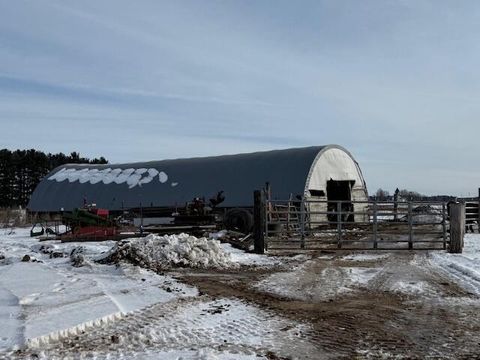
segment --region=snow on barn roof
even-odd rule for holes
[[[226,199],[220,206],[233,207],[253,205],[253,190],[263,188],[266,182],[270,182],[275,198],[286,199],[292,194],[303,194],[313,165],[322,152],[332,148],[341,150],[351,156],[346,150],[336,145],[328,145],[241,154],[121,164],[93,165],[70,164],[57,167],[43,179],[32,194],[28,209],[35,212],[67,211],[82,206],[85,200],[89,203],[95,203],[99,207],[115,210],[145,206],[171,207],[182,206],[196,197],[203,197],[207,200],[223,190]]]

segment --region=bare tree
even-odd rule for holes
[[[385,201],[389,199],[390,195],[390,193],[386,190],[379,188],[376,192],[376,199],[380,201]]]

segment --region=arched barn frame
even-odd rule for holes
[[[329,209],[327,201],[355,201],[360,202],[368,200],[368,194],[366,184],[361,170],[358,164],[350,153],[343,147],[336,145],[330,145],[322,148],[318,153],[313,162],[306,180],[304,195],[305,199],[314,201],[307,202],[308,211],[311,212],[310,219],[314,222],[326,221],[327,217],[325,214],[315,215],[316,212],[336,211],[336,203],[329,204],[335,208]],[[356,203],[355,212],[363,212],[368,204]],[[343,205],[348,207],[347,202]]]
[[[308,199],[331,200],[367,200],[368,196],[365,182],[358,164],[347,150],[337,145],[328,145],[231,155],[120,164],[92,165],[69,164],[56,168],[41,181],[32,195],[28,207],[31,212],[43,213],[48,212],[70,211],[86,203],[94,203],[99,207],[115,212],[137,207],[172,209],[183,206],[194,198],[203,197],[207,200],[213,197],[221,190],[226,198],[219,206],[225,208],[251,208],[253,204],[253,191],[264,187],[267,182],[271,185],[273,199],[288,199],[292,196],[303,195]]]

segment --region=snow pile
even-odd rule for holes
[[[85,248],[81,246],[79,246],[71,251],[70,256],[70,260],[73,267],[81,267],[86,265],[89,266],[91,265],[90,261],[85,256]]]
[[[235,265],[231,260],[229,253],[225,251],[218,240],[210,240],[206,238],[197,238],[187,234],[158,236],[151,234],[144,238],[128,239],[118,243],[107,255],[96,260],[101,263],[116,263],[123,260],[128,261],[136,265],[156,271],[168,269],[174,267],[209,268],[229,268]]]

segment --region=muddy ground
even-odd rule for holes
[[[343,252],[334,254],[331,259],[324,259],[321,253],[316,253],[306,272],[312,275],[299,280],[300,288],[306,289],[319,280],[315,275],[326,269],[356,266],[380,270],[367,285],[358,287],[355,291],[321,301],[314,299],[295,300],[259,290],[251,286],[275,270],[261,271],[255,270],[236,272],[186,272],[177,274],[177,278],[197,287],[204,293],[214,297],[228,297],[239,298],[294,320],[313,324],[312,332],[304,334],[318,349],[318,354],[310,354],[311,358],[324,357],[352,359],[357,358],[450,358],[465,359],[480,358],[480,302],[476,295],[464,290],[428,263],[428,252],[393,252],[388,258],[375,261],[345,261]],[[406,294],[392,289],[389,285],[399,281],[411,284],[428,283],[428,291],[417,294]],[[336,286],[327,282],[324,286]],[[281,358],[283,354],[275,354]]]
[[[218,350],[247,351],[271,359],[374,359],[381,358],[420,359],[431,358],[480,359],[480,300],[478,296],[463,289],[441,270],[430,263],[428,252],[415,252],[399,251],[369,259],[348,258],[348,252],[314,252],[309,260],[295,260],[270,268],[244,267],[234,270],[200,270],[184,269],[171,272],[174,277],[199,289],[200,297],[180,300],[173,304],[154,306],[119,321],[46,346],[42,355],[48,358],[76,357],[80,353],[83,357],[115,358],[119,355],[167,346],[172,342],[184,343],[187,348],[193,336],[196,340],[191,344],[207,344]],[[240,339],[245,339],[263,323],[272,319],[287,319],[292,324],[304,324],[303,328],[288,325],[255,335],[277,339],[278,347],[253,347],[249,345],[232,345],[213,334],[206,336],[203,331],[188,330],[200,321],[195,318],[189,319],[189,306],[209,302],[206,313],[213,314],[227,310],[223,299],[249,304],[261,310],[264,315],[238,322],[234,320],[219,324],[214,330],[223,335],[224,327],[231,329],[224,336],[234,336],[237,331]],[[270,290],[257,285],[268,283],[272,276],[282,276],[296,274],[295,280],[283,284],[290,292]],[[183,308],[183,330],[166,329],[166,319]],[[38,350],[28,349],[9,355],[14,358],[34,358],[39,356]],[[352,268],[366,276],[366,281],[352,284],[347,281]],[[170,331],[170,336],[160,333]]]

